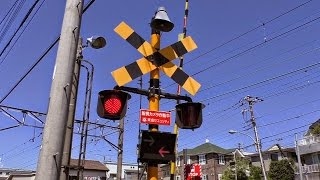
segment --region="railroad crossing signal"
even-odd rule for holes
[[[98,96],[97,111],[98,116],[105,119],[118,120],[122,119],[125,115],[127,110],[127,100],[131,98],[131,95],[125,92],[120,91],[116,90],[102,90],[104,91],[100,91]]]
[[[142,134],[141,141],[139,147],[139,159],[141,162],[154,163],[161,164],[165,164],[171,161],[175,162],[175,154],[174,150],[176,139],[176,134],[169,133],[165,132],[143,131],[142,130]]]
[[[157,51],[150,43],[146,41],[139,35],[128,25],[124,22],[122,22],[113,30],[120,36],[139,51],[144,57],[143,57],[128,65],[120,68],[116,70],[111,73],[116,82],[120,86],[122,86],[136,78],[141,76],[157,68],[159,68],[168,76],[193,96],[199,89],[201,85],[195,80],[187,74],[180,68],[173,63],[171,61],[197,48],[195,43],[190,36],[183,39],[171,45]]]

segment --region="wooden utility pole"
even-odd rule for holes
[[[81,23],[81,20],[83,8],[83,1],[79,0],[67,0],[61,33],[53,75],[53,77],[50,94],[50,100],[44,129],[41,149],[38,162],[36,180],[55,180],[59,179],[61,168],[62,155],[67,121],[69,109],[72,79],[76,60],[77,47]]]

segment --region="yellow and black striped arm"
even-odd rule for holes
[[[157,51],[152,47],[150,43],[146,41],[139,35],[128,25],[124,22],[121,22],[114,30],[117,34],[125,40],[135,48],[144,56],[146,57],[153,54],[153,53]]]
[[[170,61],[175,59],[197,48],[196,44],[194,42],[190,36],[186,38],[158,51],[153,48],[150,43],[146,41],[124,22],[122,22],[115,28],[115,32],[119,35],[140,52],[144,57],[126,66],[124,66],[116,70],[111,73],[116,82],[120,86],[122,86],[136,78],[153,70],[159,67],[163,70],[163,72],[181,86],[188,92],[193,95],[198,91],[201,85],[177,66]]]

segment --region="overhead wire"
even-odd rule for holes
[[[320,19],[320,15],[319,17],[315,18],[314,19],[304,23],[303,24],[289,30],[271,38],[267,41],[264,41],[249,48],[245,49],[245,50],[238,53],[230,57],[216,63],[205,68],[204,69],[197,72],[192,75],[197,75],[205,71],[222,64],[229,61],[234,58],[242,55],[252,50],[262,46],[263,45],[283,36],[300,28],[307,25]]]
[[[221,44],[198,56],[194,58],[187,62],[186,63],[186,64],[199,58],[214,51],[215,50],[220,48],[242,37],[270,23],[298,9],[306,5],[312,1],[313,0],[309,0],[289,10],[284,12],[277,16],[251,29],[250,29],[243,33]]]
[[[35,9],[35,12],[27,23],[21,31],[21,32],[18,36],[14,41],[10,47],[7,51],[4,57],[3,57],[1,62],[0,65],[2,64],[10,53],[13,48],[23,34],[24,33],[28,26],[31,22],[42,6],[45,1],[46,0],[43,0],[38,7],[36,11]]]
[[[39,1],[40,0],[36,0],[32,6],[24,17],[17,29],[16,29],[14,33],[9,40],[0,53],[0,59],[1,57],[5,51],[9,46],[11,43],[13,39],[22,27],[27,20],[33,10]],[[0,66],[4,61],[4,59],[0,61]]]
[[[38,59],[30,68],[20,79],[9,91],[2,99],[1,97],[0,104],[13,92],[13,90],[30,74],[30,73],[43,59],[51,50],[57,43],[59,41],[60,37],[59,35],[50,45],[45,51]],[[87,9],[93,4],[95,0],[89,0],[91,1],[87,3],[83,9],[82,13],[86,12]]]
[[[4,16],[0,22],[0,26],[5,20],[6,18],[7,20],[7,18],[11,12],[12,10],[16,5],[19,0],[16,0],[14,3],[7,12],[5,16]],[[0,32],[2,31],[1,29]]]
[[[11,28],[12,24],[15,20],[17,16],[21,10],[22,7],[25,2],[25,0],[21,1],[20,0],[18,5],[17,6],[15,2],[14,4],[10,9],[10,10],[5,17],[10,16],[6,21],[0,31],[1,32],[0,37],[0,41],[1,43],[3,39],[7,33],[10,28]],[[2,19],[4,20],[7,18]],[[1,22],[3,22],[2,20]]]

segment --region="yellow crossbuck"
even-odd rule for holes
[[[201,85],[195,80],[187,74],[180,68],[171,62],[169,62],[197,48],[195,43],[190,36],[183,39],[177,42],[158,51],[148,42],[146,41],[139,35],[129,26],[125,22],[121,22],[114,30],[120,36],[139,51],[144,57],[143,57],[128,65],[120,68],[112,72],[111,73],[116,82],[120,86],[122,86],[136,78],[141,76],[157,68],[161,70],[178,84],[182,87],[188,92],[193,95],[198,91]]]

